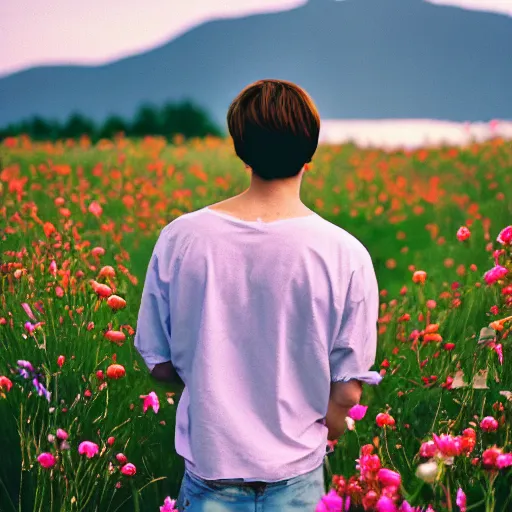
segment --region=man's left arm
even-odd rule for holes
[[[169,263],[171,259],[171,246],[164,230],[156,244],[149,263],[145,280],[138,317],[134,345],[144,360],[153,378],[160,381],[185,387],[185,385],[173,366],[171,360],[170,342],[171,338],[171,323],[169,301],[169,291],[172,272]]]
[[[183,388],[185,387],[185,385],[178,373],[176,371],[171,361],[162,363],[156,364],[151,373],[152,377],[159,381],[168,383],[176,385]]]

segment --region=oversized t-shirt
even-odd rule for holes
[[[331,382],[355,379],[377,385],[382,377],[369,369],[375,361],[378,311],[378,286],[371,258],[365,247],[351,234],[316,214],[268,222],[243,220],[206,207],[177,217],[161,231],[148,266],[136,330],[135,345],[150,370],[158,363],[171,361],[185,385],[177,407],[175,445],[177,453],[185,458],[186,469],[202,479],[238,479],[274,482],[304,474],[320,466],[325,456],[328,430],[323,421],[327,412]]]

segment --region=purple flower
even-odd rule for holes
[[[30,371],[34,371],[34,369],[32,365],[29,361],[23,360],[18,360],[17,363],[18,366],[24,368],[28,369]]]
[[[23,378],[28,379],[30,378],[30,374],[24,369],[19,369],[19,373]]]
[[[36,379],[38,378],[34,378],[32,382],[37,391],[39,396],[40,396],[44,395],[48,402],[49,400],[50,402],[51,393]]]

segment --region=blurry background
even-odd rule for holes
[[[225,118],[229,103],[244,86],[260,78],[281,78],[298,83],[310,93],[319,108],[323,121],[321,141],[338,142],[353,140],[361,144],[410,146],[441,142],[462,143],[470,138],[485,139],[495,135],[512,136],[512,0],[223,0],[153,0],[147,3],[140,0],[3,0],[0,9],[0,137],[24,133],[38,139],[79,136],[85,132],[94,139],[112,136],[121,131],[134,137],[148,134],[198,136],[227,133]]]

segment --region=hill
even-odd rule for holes
[[[73,66],[52,66],[33,68],[0,79],[0,126],[37,114],[46,118],[64,119],[71,111],[79,111],[99,121],[111,113],[130,117],[142,102],[160,103],[188,98],[209,110],[215,121],[225,125],[225,114],[231,100],[248,83],[261,78],[281,78],[296,82],[310,92],[324,118],[351,119],[420,118],[477,121],[495,118],[512,119],[512,104],[510,93],[512,82],[512,17],[431,4],[418,0],[311,0],[306,5],[288,11],[207,22],[154,50],[99,67]]]

